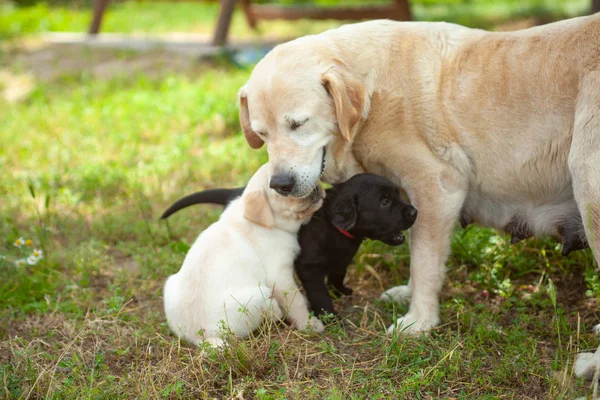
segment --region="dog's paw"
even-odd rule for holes
[[[597,369],[600,364],[600,348],[594,353],[581,353],[577,354],[574,364],[574,374],[579,377],[589,380],[593,379]]]
[[[331,286],[330,290],[331,288],[330,294],[332,297],[336,299],[342,296],[348,296],[352,295],[353,291],[353,290],[345,286]]]
[[[352,295],[353,291],[351,288],[344,286],[340,287],[342,288],[338,288],[338,291],[343,295],[349,296]]]
[[[204,339],[203,343],[207,344],[212,347],[219,349],[223,348],[226,344],[224,340],[220,338],[216,337],[212,337]]]
[[[411,296],[411,291],[410,286],[406,285],[399,286],[393,287],[384,292],[380,297],[380,300],[387,302],[406,303],[410,302]]]
[[[316,317],[313,316],[308,322],[306,326],[306,329],[319,333],[324,332],[325,328],[324,324]]]
[[[600,336],[600,324],[598,324],[592,327],[592,332],[597,335]]]
[[[417,318],[413,315],[409,313],[402,317],[397,320],[396,324],[392,324],[387,330],[387,334],[392,334],[395,332],[405,334],[416,334],[428,331],[439,324],[439,318]]]
[[[284,320],[285,318],[285,314],[284,312],[276,301],[271,301],[269,311],[269,317],[274,320]]]

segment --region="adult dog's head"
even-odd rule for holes
[[[240,120],[246,140],[251,147],[257,149],[266,143],[271,167],[270,187],[285,196],[301,197],[308,195],[315,187],[322,174],[325,181],[334,183],[348,179],[353,173],[362,172],[354,159],[348,160],[347,156],[353,139],[365,119],[369,109],[369,99],[361,80],[352,74],[342,61],[333,56],[326,43],[317,36],[308,36],[276,47],[256,66],[248,82],[239,90]]]
[[[306,223],[315,212],[322,206],[325,195],[324,189],[318,183],[311,191],[308,195],[301,197],[285,197],[280,195],[273,190],[269,188],[269,164],[265,164],[256,172],[249,182],[242,196],[242,200],[244,208],[244,218],[253,223],[269,229],[276,227],[288,231],[296,231],[300,228],[301,224]]]

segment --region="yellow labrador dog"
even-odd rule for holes
[[[531,234],[560,236],[566,226],[584,233],[597,261],[600,257],[600,14],[518,31],[493,33],[445,23],[373,21],[348,25],[316,35],[303,37],[275,48],[255,68],[246,85],[239,92],[240,118],[246,140],[253,149],[267,143],[271,172],[270,186],[283,195],[304,196],[314,188],[321,176],[329,183],[341,182],[362,171],[383,175],[400,184],[420,213],[411,233],[411,276],[408,286],[392,288],[383,297],[394,299],[412,297],[409,312],[397,322],[410,332],[426,331],[440,322],[438,297],[445,278],[445,268],[453,226],[461,215],[470,221],[500,229],[516,223],[527,226]]]

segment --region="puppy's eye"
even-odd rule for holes
[[[381,206],[382,208],[386,208],[390,206],[392,202],[391,201],[390,199],[386,198],[384,198],[381,202]]]

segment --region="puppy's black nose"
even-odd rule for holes
[[[295,180],[293,176],[289,175],[276,175],[271,178],[269,186],[281,195],[286,196],[290,194],[294,188],[295,184]]]
[[[417,209],[412,206],[409,205],[404,208],[403,213],[406,219],[411,222],[411,223],[415,221],[418,213]]]

